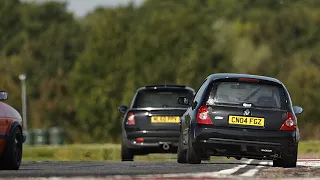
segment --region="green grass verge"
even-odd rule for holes
[[[313,140],[311,141],[303,141],[299,143],[299,152],[302,153],[320,153],[320,140]]]
[[[49,145],[41,146],[24,146],[23,155],[23,161],[120,161],[120,156],[121,148],[119,144],[85,144],[81,145],[75,145],[53,146]],[[151,155],[137,156],[135,157],[135,161],[175,161],[176,155],[174,154],[149,154]],[[305,141],[299,143],[299,153],[320,153],[320,141]],[[227,159],[223,158],[216,157],[213,159]]]
[[[120,145],[116,144],[86,144],[80,145],[75,145],[53,146],[48,145],[38,146],[24,146],[23,153],[23,161],[120,161],[121,159],[120,155],[121,149]],[[175,161],[176,155],[174,154],[149,154],[151,155],[137,156],[135,157],[135,161]]]

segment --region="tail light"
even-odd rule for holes
[[[286,120],[285,121],[280,129],[281,130],[290,131],[294,131],[296,129],[296,125],[293,114],[291,112],[287,112]]]
[[[203,107],[202,105],[198,111],[197,116],[197,124],[213,124],[210,118],[207,106],[206,105],[203,105]]]
[[[134,126],[136,123],[135,117],[134,113],[130,112],[129,111],[127,120],[126,124],[130,126]]]

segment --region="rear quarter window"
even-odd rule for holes
[[[243,106],[243,103],[251,104],[254,107],[264,108],[285,109],[285,97],[283,88],[279,85],[274,85],[258,83],[240,82],[219,82],[214,85],[209,97],[209,102],[218,105],[228,105]]]
[[[136,96],[135,101],[133,104],[133,108],[144,108],[148,107],[161,108],[186,108],[189,106],[178,104],[177,101],[178,97],[183,96],[187,97],[190,101],[193,97],[193,91],[183,89],[179,90],[173,89],[164,89],[158,90],[160,89],[156,90],[143,90],[138,92]]]

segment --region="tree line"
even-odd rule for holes
[[[295,105],[301,105],[305,112],[298,118],[303,139],[314,139],[320,137],[317,132],[319,126],[320,88],[320,0],[270,0],[266,1],[254,0],[160,0],[146,0],[140,7],[130,4],[118,7],[99,7],[80,19],[67,10],[67,4],[59,2],[29,3],[16,0],[0,0],[0,88],[9,92],[11,98],[7,101],[21,112],[21,95],[19,75],[24,72],[27,76],[28,128],[47,128],[55,126],[63,127],[67,131],[68,142],[82,143],[99,142],[116,142],[120,140],[122,115],[116,110],[120,104],[129,105],[137,87],[153,84],[183,84],[197,89],[209,74],[222,72],[245,73],[270,76],[280,79],[287,87]]]

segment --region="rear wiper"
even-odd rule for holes
[[[260,86],[259,88],[258,88],[252,92],[249,96],[244,99],[244,101],[247,101],[255,95],[261,88]]]

